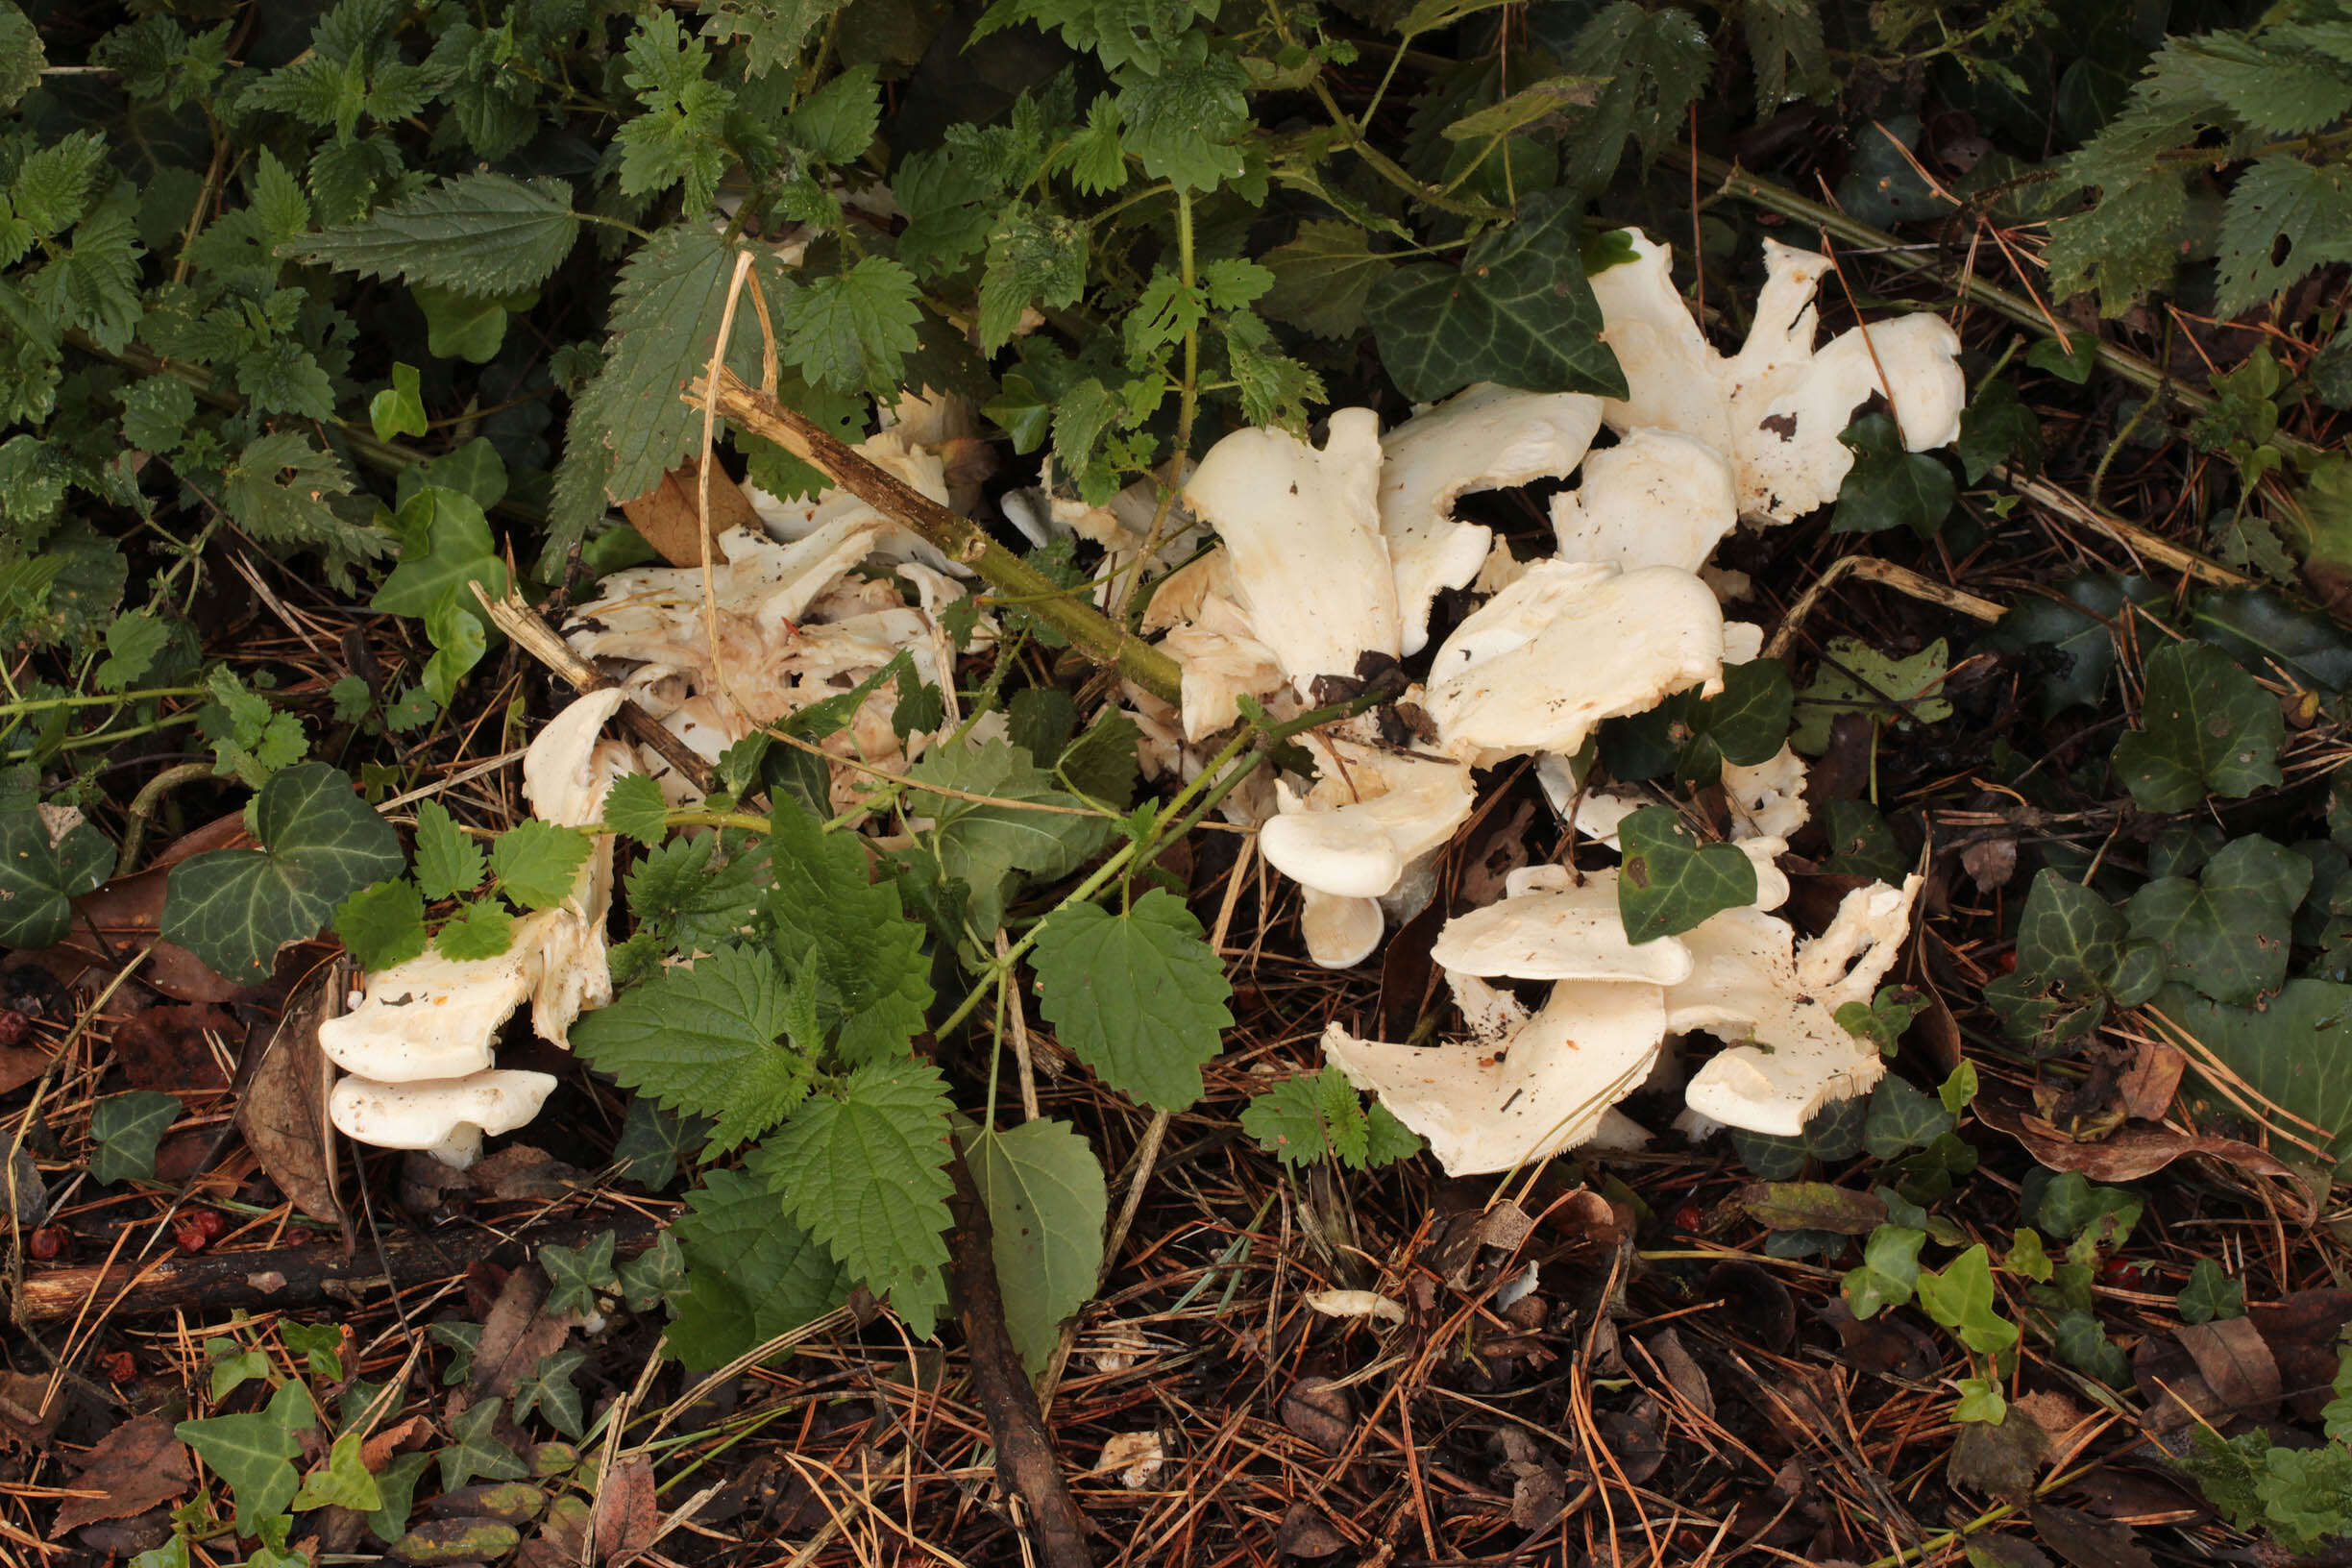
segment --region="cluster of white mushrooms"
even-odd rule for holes
[[[1785,523],[1835,498],[1852,456],[1836,437],[1873,394],[1884,396],[1913,452],[1954,440],[1964,393],[1951,328],[1926,313],[1853,329],[1815,351],[1821,257],[1771,244],[1752,331],[1736,355],[1712,350],[1672,283],[1667,249],[1632,233],[1633,258],[1592,279],[1629,393],[1622,402],[1478,385],[1382,434],[1370,409],[1334,411],[1321,448],[1276,429],[1230,434],[1190,473],[1172,517],[1147,483],[1096,509],[1031,491],[1007,498],[1007,513],[1038,541],[1072,529],[1104,547],[1099,597],[1110,605],[1157,572],[1143,624],[1184,671],[1178,707],[1128,687],[1148,770],[1195,771],[1248,696],[1281,715],[1315,704],[1317,680],[1423,652],[1439,591],[1469,588],[1488,596],[1434,650],[1427,678],[1405,697],[1428,721],[1420,744],[1391,745],[1369,716],[1306,735],[1316,771],[1228,803],[1256,826],[1263,858],[1302,889],[1304,940],[1318,964],[1352,967],[1433,895],[1433,862],[1475,809],[1475,772],[1530,755],[1556,808],[1603,845],[1640,798],[1585,790],[1570,763],[1602,720],[1639,713],[1759,653],[1758,628],[1724,619],[1707,556],[1736,523]],[[1616,872],[1539,865],[1511,874],[1501,900],[1448,921],[1433,948],[1467,1026],[1467,1038],[1427,1048],[1362,1040],[1334,1023],[1322,1041],[1327,1057],[1422,1136],[1453,1174],[1501,1170],[1597,1138],[1640,1137],[1611,1107],[1651,1077],[1670,1038],[1703,1030],[1726,1042],[1685,1087],[1694,1121],[1793,1135],[1823,1101],[1866,1090],[1883,1071],[1875,1049],[1836,1024],[1838,1006],[1871,997],[1905,939],[1919,878],[1850,893],[1827,930],[1803,941],[1775,913],[1790,891],[1775,861],[1805,819],[1803,763],[1787,750],[1760,766],[1724,770],[1735,842],[1754,862],[1760,896],[1677,938],[1631,943],[1618,915]],[[621,700],[636,701],[704,759],[811,702],[841,694],[905,652],[958,723],[945,610],[965,595],[958,569],[878,509],[841,490],[792,502],[751,491],[762,525],[721,534],[711,567],[653,567],[614,573],[564,629],[573,648],[622,681],[567,708],[527,750],[524,789],[537,816],[576,826],[597,822],[612,778],[641,769],[682,804],[694,788],[655,753],[601,738]],[[549,1075],[495,1067],[497,1035],[527,998],[537,1035],[561,1046],[577,1014],[610,999],[603,934],[613,871],[611,840],[601,839],[564,907],[523,917],[506,954],[457,962],[434,952],[367,977],[359,1004],[320,1030],[326,1052],[347,1074],[331,1091],[331,1119],[356,1140],[470,1164],[484,1136],[527,1122],[554,1085]],[[977,496],[956,458],[976,444],[968,404],[918,395],[884,412],[884,429],[856,449],[919,492],[966,511]],[[1574,477],[1550,506],[1556,552],[1526,561],[1452,508],[1464,494]],[[896,734],[885,687],[825,746],[866,767],[903,765],[937,737]],[[1502,980],[1552,983],[1531,1012]]]
[[[1280,780],[1258,841],[1265,861],[1301,886],[1304,940],[1317,963],[1343,968],[1371,955],[1390,919],[1408,919],[1433,896],[1431,863],[1474,811],[1474,772],[1527,755],[1580,830],[1605,842],[1639,798],[1582,794],[1569,762],[1603,720],[1640,713],[1759,653],[1759,628],[1727,620],[1703,567],[1734,525],[1786,523],[1834,499],[1853,458],[1837,437],[1873,394],[1884,396],[1911,451],[1953,441],[1964,399],[1955,332],[1923,313],[1848,331],[1815,351],[1821,257],[1771,243],[1752,331],[1736,355],[1714,351],[1671,282],[1669,250],[1630,233],[1634,258],[1591,280],[1629,391],[1623,401],[1478,385],[1382,434],[1370,409],[1335,410],[1319,450],[1277,429],[1237,431],[1205,455],[1183,496],[1221,544],[1161,582],[1147,619],[1185,672],[1180,712],[1131,693],[1144,721],[1193,750],[1235,721],[1244,693],[1279,715],[1313,704],[1319,677],[1356,675],[1365,655],[1409,656],[1424,649],[1436,593],[1472,587],[1491,595],[1436,648],[1425,683],[1406,694],[1431,725],[1421,745],[1391,746],[1366,717],[1310,735],[1315,780]],[[1538,866],[1514,875],[1502,901],[1450,920],[1434,946],[1471,1038],[1429,1048],[1366,1041],[1332,1024],[1325,1055],[1426,1139],[1450,1173],[1497,1171],[1629,1126],[1609,1108],[1650,1078],[1670,1037],[1704,1030],[1728,1043],[1687,1082],[1693,1120],[1793,1136],[1820,1103],[1867,1090],[1884,1070],[1876,1050],[1834,1022],[1839,1004],[1870,998],[1906,936],[1918,880],[1857,889],[1823,934],[1804,942],[1774,911],[1789,891],[1774,861],[1805,820],[1803,763],[1788,750],[1759,767],[1726,769],[1736,843],[1754,860],[1761,896],[1679,937],[1631,944],[1618,915],[1616,873]],[[1556,553],[1526,562],[1452,509],[1464,494],[1576,476],[1551,503]],[[1550,997],[1532,1013],[1492,980],[1551,981]]]

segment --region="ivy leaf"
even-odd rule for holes
[[[1842,482],[1831,523],[1831,531],[1873,533],[1908,526],[1922,539],[1932,537],[1956,500],[1956,487],[1949,470],[1932,453],[1908,452],[1894,419],[1885,413],[1869,413],[1854,421],[1838,438],[1855,456]]]
[[[457,489],[425,484],[404,501],[394,517],[393,528],[400,541],[399,562],[370,602],[375,610],[423,619],[454,588],[460,606],[478,619],[483,613],[471,597],[469,585],[478,582],[494,600],[505,596],[510,578],[480,503]]]
[[[478,173],[449,181],[375,211],[362,221],[292,241],[280,248],[282,255],[358,273],[484,297],[504,295],[542,283],[563,262],[576,241],[580,221],[572,208],[572,190],[562,181],[546,177],[527,182],[500,174]]]
[[[1686,734],[1677,760],[1677,775],[1687,784],[1717,783],[1726,764],[1753,768],[1779,753],[1790,732],[1795,695],[1785,667],[1779,659],[1759,659],[1722,667],[1723,692],[1712,698],[1702,698],[1696,689],[1670,699],[1663,707],[1674,711],[1669,726],[1678,725]]]
[[[1809,756],[1825,752],[1836,717],[1845,712],[1863,713],[1878,725],[1938,723],[1951,714],[1950,704],[1938,694],[1948,668],[1948,645],[1940,637],[1910,658],[1892,658],[1852,637],[1832,638],[1813,681],[1798,698],[1790,745]]]
[[[1721,911],[1753,904],[1759,894],[1754,865],[1743,851],[1728,844],[1700,845],[1672,807],[1653,806],[1632,813],[1618,825],[1623,857],[1619,887],[1620,915],[1629,941],[1638,943],[1688,931]]]
[[[2352,985],[2312,978],[2292,978],[2260,1010],[2220,1005],[2179,984],[2159,992],[2152,1011],[2168,1031],[2177,1030],[2199,1043],[2262,1099],[2332,1134],[2328,1139],[2313,1138],[2341,1168],[2352,1162]]]
[[[2244,1289],[2242,1282],[2230,1278],[2212,1258],[2198,1258],[2193,1266],[2189,1280],[2176,1298],[2176,1306],[2185,1323],[2197,1324],[2244,1316]]]
[[[2010,381],[1995,380],[1982,382],[1964,409],[1955,451],[1970,484],[1979,483],[1995,466],[2013,459],[2017,468],[2028,476],[2040,470],[2044,447],[2040,416],[2022,401]]]
[[[764,1148],[752,1155],[750,1172],[712,1169],[688,1198],[674,1228],[687,1262],[687,1293],[677,1302],[668,1339],[688,1368],[697,1372],[722,1365],[765,1341],[822,1314],[848,1297],[850,1284],[824,1245],[798,1223],[766,1173],[770,1153]]]
[[[1234,1022],[1226,1004],[1231,992],[1220,960],[1207,943],[1203,929],[1179,897],[1153,888],[1117,917],[1091,903],[1068,907],[1050,919],[1038,936],[1034,957],[1043,1016],[1055,1025],[1059,1038],[1113,1089],[1162,1111],[1178,1112],[1197,1102],[1202,1092],[1201,1066],[1221,1049],[1221,1032]]]
[[[667,803],[656,781],[643,773],[629,773],[614,780],[604,796],[601,811],[604,825],[614,833],[650,847],[660,845],[667,836]]]
[[[285,769],[265,782],[252,809],[252,821],[262,848],[210,850],[174,865],[168,875],[161,925],[164,939],[181,944],[226,977],[253,984],[266,979],[279,947],[317,933],[344,897],[361,887],[401,874],[404,864],[395,830],[355,795],[349,776],[327,764],[307,763]]]
[[[1296,237],[1261,257],[1275,281],[1258,306],[1266,316],[1324,338],[1350,339],[1365,328],[1367,301],[1374,287],[1397,263],[1371,249],[1369,233],[1355,224],[1330,220],[1311,220],[1302,224]]]
[[[2195,881],[2180,876],[2157,878],[2140,888],[2126,904],[2132,938],[2155,944],[2165,954],[2166,979],[2190,984],[2219,1003],[2245,1004],[2285,982],[2295,910],[2310,888],[2314,867],[2302,854],[2265,836],[2245,835],[2216,853]]]
[[[517,1382],[513,1394],[513,1418],[519,1426],[536,1409],[563,1435],[577,1440],[583,1433],[585,1412],[579,1391],[573,1385],[573,1377],[585,1362],[586,1352],[577,1348],[545,1355],[530,1374]]]
[[[1373,284],[1365,305],[1385,370],[1402,394],[1414,402],[1435,402],[1477,380],[1540,392],[1576,391],[1622,399],[1628,386],[1612,350],[1600,340],[1601,313],[1579,258],[1576,207],[1555,192],[1525,199],[1517,221],[1488,233],[1472,244],[1458,271],[1429,263],[1398,267]]]
[[[932,997],[922,926],[903,914],[895,885],[870,882],[863,848],[854,834],[825,834],[817,821],[790,800],[778,800],[772,816],[768,912],[774,927],[775,951],[796,973],[811,976],[820,1019],[841,1059],[854,1066],[899,1055],[922,1024]]]
[[[1008,1130],[984,1130],[966,1140],[965,1149],[973,1183],[988,1211],[992,1236],[992,1255],[1012,1341],[1033,1376],[1043,1372],[1057,1346],[1061,1324],[1092,1298],[1103,1256],[1107,1192],[1102,1165],[1085,1138],[1066,1122],[1039,1117]]]
[[[1082,803],[1062,790],[1026,754],[1004,740],[994,740],[980,747],[932,748],[906,773],[915,786],[906,797],[909,814],[932,818],[936,825],[928,837],[943,870],[969,889],[969,922],[985,936],[1000,924],[1007,885],[1015,871],[1049,878],[1068,875],[1108,842],[1112,829],[1106,818],[1070,813]],[[922,785],[939,785],[1014,804],[990,804],[922,790]]]
[[[428,945],[423,897],[415,883],[404,877],[375,884],[345,898],[335,912],[332,927],[361,969],[371,971],[385,969],[422,955]]]
[[[374,1477],[362,1461],[362,1436],[354,1431],[335,1438],[326,1463],[303,1479],[288,1507],[296,1512],[329,1507],[344,1507],[370,1514],[381,1507],[383,1501]]]
[[[1924,1148],[1956,1124],[1953,1113],[1899,1077],[1891,1074],[1882,1079],[1871,1096],[1864,1133],[1865,1149],[1877,1160],[1892,1161],[1915,1148]]]
[[[2123,915],[2094,892],[2053,870],[2046,869],[2037,874],[2019,923],[2016,943],[2017,973],[2084,992],[2095,992],[2119,962],[2129,924]]]
[[[2131,1363],[2119,1348],[2107,1338],[2096,1317],[2077,1308],[2062,1313],[2052,1327],[2052,1345],[2062,1362],[2100,1380],[2113,1388],[2128,1387],[2132,1381]]]
[[[843,274],[813,280],[785,297],[777,308],[781,356],[815,385],[889,397],[898,390],[906,355],[916,347],[919,311],[915,275],[895,260],[869,257]]]
[[[2006,1352],[2019,1341],[2018,1326],[1998,1316],[1995,1310],[1995,1290],[1988,1249],[1980,1242],[1954,1259],[1940,1271],[1921,1271],[1915,1286],[1921,1306],[1934,1321],[1950,1330],[1971,1351],[1989,1356]]]
[[[848,1274],[877,1296],[886,1296],[917,1336],[929,1338],[945,1299],[947,1196],[953,1186],[946,1170],[949,1100],[945,1081],[930,1064],[902,1059],[868,1064],[852,1072],[837,1093],[810,1100],[762,1149],[762,1171],[806,1231],[824,1242]]]
[[[616,1237],[606,1230],[576,1247],[568,1248],[551,1244],[541,1245],[536,1257],[550,1283],[543,1310],[551,1315],[574,1314],[584,1317],[596,1310],[599,1292],[611,1289],[619,1284],[613,1266]]]
[[[442,1491],[451,1493],[479,1478],[501,1481],[521,1480],[529,1474],[529,1467],[494,1431],[506,1403],[502,1399],[485,1399],[473,1404],[449,1421],[453,1442],[437,1452]]]
[[[44,949],[64,939],[71,927],[71,900],[98,888],[112,870],[113,853],[103,833],[79,820],[53,843],[49,824],[28,795],[0,807],[0,946],[22,950]]]
[[[1924,1230],[1884,1223],[1874,1230],[1866,1245],[1863,1265],[1847,1273],[1841,1283],[1841,1294],[1856,1319],[1866,1320],[1886,1309],[1910,1302],[1920,1274],[1919,1254],[1927,1237]]]
[[[393,365],[392,385],[373,396],[368,408],[371,426],[380,441],[391,442],[404,435],[422,437],[428,433],[429,426],[421,398],[419,375],[415,367],[403,362]]]
[[[1985,645],[2005,653],[2019,656],[2028,674],[2037,674],[2037,709],[2045,720],[2072,705],[2096,705],[2104,695],[2116,662],[2116,635],[2111,626],[2129,601],[2144,600],[2153,588],[2148,579],[2087,573],[2065,583],[2066,599],[2023,598],[1998,623]]]
[[[437,902],[479,888],[485,874],[485,855],[471,836],[463,830],[438,799],[429,798],[418,804],[416,834],[416,878],[426,899]]]
[[[2201,643],[2171,643],[2148,656],[2140,729],[2120,737],[2113,752],[2113,766],[2142,810],[2167,813],[2188,810],[2210,792],[2236,798],[2283,782],[2275,760],[2286,732],[2279,703],[2220,650]]]
[[[794,1108],[807,1090],[809,1041],[796,1050],[778,1043],[792,1020],[789,984],[774,958],[756,948],[729,946],[686,968],[668,968],[575,1023],[571,1038],[576,1051],[626,1088],[639,1089],[674,1110],[714,1117],[713,1146],[723,1151],[763,1132]]]
[[[676,1179],[681,1162],[693,1157],[705,1143],[709,1129],[708,1118],[681,1116],[666,1109],[649,1096],[633,1096],[621,1132],[614,1142],[612,1156],[622,1178],[659,1192]]]
[[[181,1421],[174,1433],[233,1489],[235,1529],[240,1535],[255,1535],[259,1519],[284,1511],[301,1484],[292,1461],[301,1450],[296,1434],[316,1427],[316,1413],[307,1391],[298,1383],[282,1384],[262,1412]]]
[[[150,1090],[136,1090],[102,1097],[92,1109],[89,1130],[95,1147],[89,1166],[92,1179],[107,1186],[128,1179],[149,1180],[154,1178],[155,1151],[160,1139],[182,1114],[181,1102],[175,1095]]]
[[[573,894],[576,878],[594,848],[594,840],[579,829],[535,818],[526,818],[500,835],[490,851],[489,866],[502,894],[525,909],[541,910],[560,907]]]

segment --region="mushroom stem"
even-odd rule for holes
[[[784,448],[863,501],[938,549],[951,560],[971,568],[996,591],[1021,600],[1028,612],[1064,634],[1096,663],[1114,667],[1139,686],[1172,704],[1181,702],[1181,674],[1172,658],[1105,618],[1082,598],[1065,591],[990,537],[979,525],[924,497],[815,424],[722,367],[714,404],[729,420]],[[711,389],[699,377],[680,396],[699,409]]]

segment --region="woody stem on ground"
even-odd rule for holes
[[[1181,702],[1180,671],[1170,657],[1120,627],[996,542],[979,525],[919,493],[797,412],[722,369],[717,391],[716,408],[730,421],[778,445],[977,575],[997,592],[1024,600],[1027,613],[1062,633],[1095,663],[1114,667],[1139,686],[1170,704]],[[698,409],[710,390],[699,377],[681,396]]]

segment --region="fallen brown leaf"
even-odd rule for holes
[[[431,1423],[426,1416],[413,1416],[370,1436],[362,1442],[361,1458],[364,1467],[371,1473],[380,1472],[398,1455],[424,1446],[431,1436]]]
[[[297,987],[250,1078],[237,1112],[238,1125],[263,1170],[294,1206],[311,1218],[341,1224],[348,1243],[352,1233],[337,1188],[333,1132],[327,1114],[327,1097],[334,1075],[317,1041],[318,1025],[340,1013],[349,970],[343,963],[321,965]]]
[[[2231,1413],[2260,1420],[2274,1414],[2282,1389],[2279,1368],[2256,1325],[2242,1317],[2183,1326],[2175,1335],[2196,1364],[2199,1375]]]
[[[1683,1345],[1677,1331],[1671,1325],[1661,1329],[1641,1343],[1655,1361],[1675,1390],[1706,1418],[1712,1421],[1716,1414],[1716,1403],[1706,1375]]]
[[[0,1447],[21,1444],[31,1447],[44,1447],[63,1411],[63,1400],[56,1396],[49,1378],[0,1370]]]
[[[1349,1541],[1311,1506],[1300,1502],[1290,1507],[1277,1531],[1274,1545],[1277,1555],[1311,1560],[1326,1557],[1345,1549]]]
[[[152,1415],[139,1415],[113,1429],[88,1452],[73,1483],[74,1489],[104,1494],[69,1497],[62,1502],[51,1529],[60,1535],[94,1522],[133,1517],[181,1495],[192,1485],[193,1474],[186,1448],[175,1438],[171,1426]]]
[[[594,1545],[603,1568],[616,1568],[645,1551],[653,1542],[659,1520],[650,1462],[640,1455],[620,1460],[599,1491],[594,1511]]]
[[[234,1017],[217,1005],[201,1003],[149,1007],[132,1015],[113,1030],[112,1060],[131,1088],[180,1092],[204,1091],[227,1088],[229,1079],[206,1036],[216,1033],[234,1042],[243,1033]]]
[[[1283,1396],[1280,1411],[1285,1425],[1295,1434],[1330,1454],[1343,1450],[1356,1423],[1353,1401],[1347,1389],[1322,1378],[1304,1378]]]
[[[2022,1143],[2043,1164],[2059,1171],[2076,1171],[2099,1182],[2124,1182],[2145,1177],[2185,1156],[2203,1155],[2253,1173],[2294,1181],[2295,1171],[2262,1149],[2238,1140],[2182,1133],[2164,1126],[2145,1123],[2128,1124],[2103,1139],[2078,1143],[2043,1118],[2017,1107],[1980,1099],[1973,1107],[1978,1119]]]
[[[702,561],[702,531],[698,524],[699,459],[690,459],[665,475],[656,486],[622,506],[631,527],[673,566],[698,566]],[[740,526],[758,526],[758,514],[735,480],[715,466],[709,475],[709,561],[718,565],[728,559],[717,536]]]
[[[2044,1504],[2030,1509],[2030,1517],[2041,1541],[2073,1568],[2154,1568],[2154,1560],[2126,1525],[2106,1525],[2080,1511]]]
[[[517,1384],[535,1371],[542,1358],[560,1350],[571,1329],[569,1317],[549,1315],[542,1311],[547,1291],[546,1278],[535,1265],[515,1268],[507,1277],[487,1315],[473,1363],[472,1387],[478,1397],[504,1397]]]
[[[0,1094],[11,1092],[38,1077],[47,1069],[53,1058],[52,1052],[33,1047],[0,1047]]]
[[[2129,1116],[2147,1121],[2159,1121],[2169,1112],[2188,1063],[2187,1054],[2169,1044],[2151,1040],[2139,1041],[2133,1060],[2124,1070],[2119,1086],[2119,1096]]]

